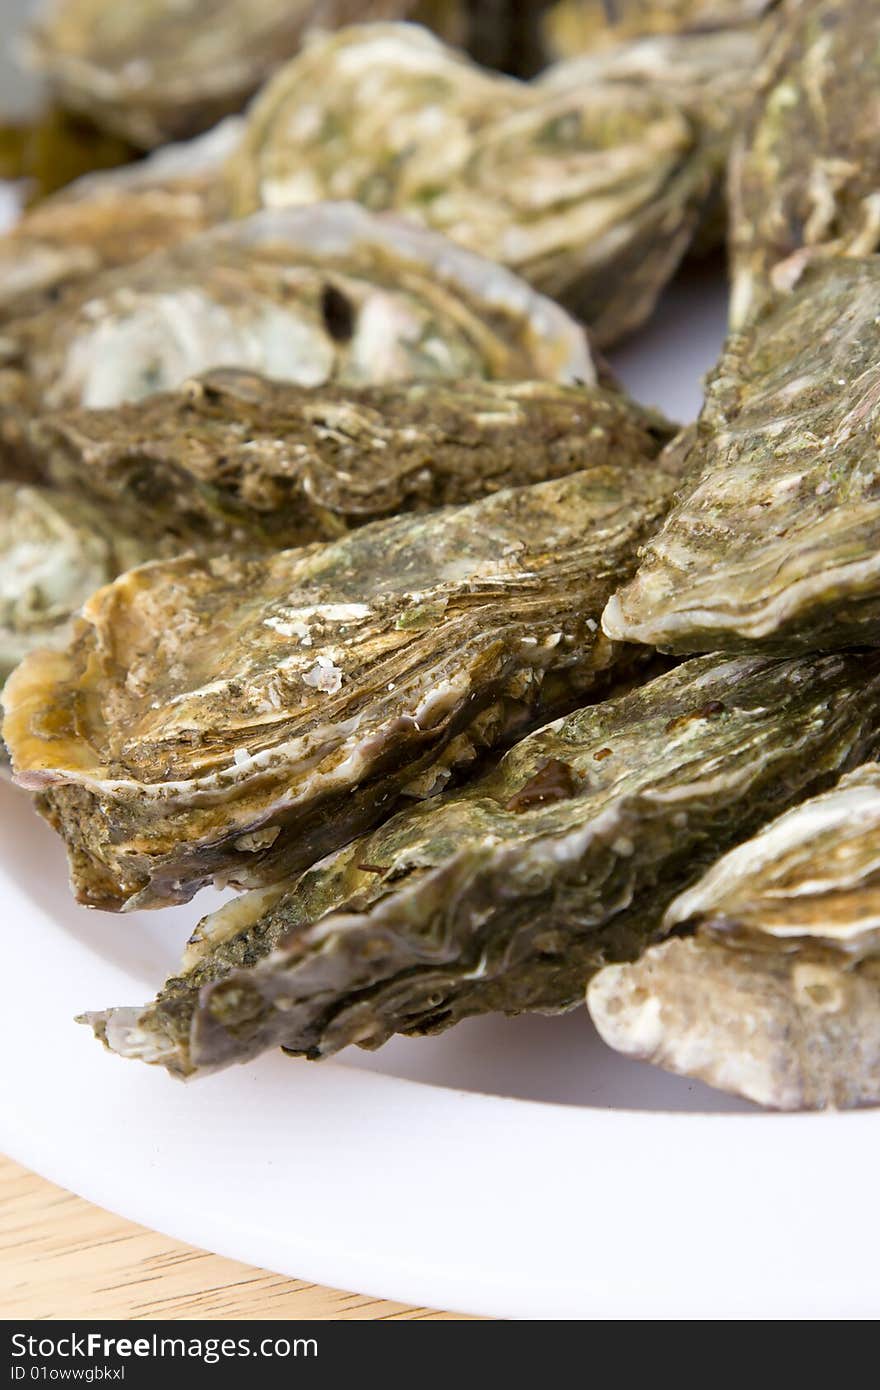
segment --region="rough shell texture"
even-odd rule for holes
[[[626,89],[651,90],[676,103],[699,130],[703,161],[711,176],[711,191],[691,248],[697,256],[724,243],[728,221],[724,195],[727,166],[733,137],[749,98],[753,76],[767,40],[763,28],[756,24],[704,32],[662,35],[632,40],[550,66],[539,77],[542,90],[589,88],[596,84],[622,83]],[[626,271],[626,280],[638,283],[636,257]]]
[[[631,958],[653,937],[669,899],[720,851],[749,833],[800,792],[810,790],[874,749],[880,724],[880,660],[837,657],[787,662],[694,660],[622,696],[579,712],[524,739],[489,773],[464,789],[410,809],[303,875],[287,892],[276,888],[242,898],[199,925],[182,975],[169,981],[156,1004],[91,1017],[97,1032],[115,1049],[185,1075],[246,1059],[273,1045],[320,1058],[351,1042],[376,1047],[394,1032],[422,1033],[441,1030],[468,1015],[488,1011],[556,1011],[578,1002],[589,975],[605,961]]]
[[[358,384],[419,378],[538,378],[595,383],[596,372],[584,332],[557,306],[510,273],[421,228],[345,203],[267,212],[205,232],[129,266],[75,282],[6,324],[0,346],[0,400],[9,408],[104,408],[178,386],[189,376],[219,366],[243,367],[311,387],[327,383]]]
[[[333,544],[281,552],[259,560],[187,558],[134,571],[92,597],[68,652],[33,654],[6,685],[3,734],[22,784],[49,790],[45,809],[68,843],[75,886],[81,899],[108,908],[155,905],[189,898],[202,884],[221,875],[253,886],[302,868],[391,813],[396,798],[439,791],[453,769],[607,682],[611,670],[630,657],[602,639],[596,619],[617,575],[634,564],[637,546],[666,507],[675,476],[651,463],[635,469],[628,462],[497,494],[468,506],[374,523]]]
[[[6,316],[27,307],[23,296],[43,292],[111,267],[132,263],[153,251],[205,229],[223,214],[224,195],[219,173],[240,135],[240,120],[230,117],[211,132],[183,145],[167,147],[138,164],[86,176],[29,210],[10,232],[0,238],[0,314]]]
[[[639,85],[675,98],[676,102],[698,120],[713,166],[713,172],[719,179],[725,170],[734,132],[751,94],[751,80],[766,45],[765,29],[755,26],[643,38],[620,44],[611,49],[554,64],[542,73],[537,84],[543,92],[611,82]]]
[[[316,41],[273,80],[251,109],[245,136],[229,167],[230,198],[237,211],[307,204],[326,197],[352,197],[375,209],[394,209],[523,274],[533,285],[575,307],[602,344],[620,337],[645,319],[688,245],[712,189],[718,133],[702,113],[718,106],[694,98],[694,62],[690,84],[646,79],[645,70],[607,80],[574,64],[569,76],[557,69],[552,83],[524,83],[487,74],[414,25],[361,26]],[[718,66],[710,64],[702,79],[704,97]]]
[[[826,256],[871,254],[880,244],[880,7],[872,0],[784,0],[777,17],[777,31],[750,110],[732,154],[729,199],[731,205],[732,325],[739,328],[754,319],[768,299],[788,291],[811,260]]]
[[[544,17],[543,30],[545,45],[550,54],[563,59],[584,52],[601,51],[627,40],[656,35],[702,33],[735,28],[755,21],[774,4],[776,0],[555,0]]]
[[[672,512],[646,548],[637,575],[611,601],[602,620],[607,634],[678,652],[747,649],[755,644],[780,653],[880,643],[880,512],[878,434],[880,427],[880,257],[828,261],[807,271],[799,288],[747,331],[731,337],[708,386],[706,402],[689,452],[690,475]]]
[[[91,593],[125,568],[143,560],[147,552],[138,541],[119,535],[115,527],[108,525],[105,516],[85,501],[66,499],[48,489],[0,481],[0,685],[22,656],[35,647],[63,645],[70,637],[71,617]]]
[[[668,908],[663,929],[688,934],[652,948],[634,965],[609,967],[597,976],[588,990],[589,1007],[605,1040],[618,1049],[779,1109],[838,1107],[880,1102],[880,766],[871,763],[843,778],[835,789],[789,811],[752,839],[726,855]]]
[[[101,505],[124,527],[140,535],[174,536],[198,549],[228,544],[276,548],[335,538],[351,528],[382,516],[475,500],[500,489],[560,477],[586,467],[613,466],[623,475],[654,457],[673,431],[666,421],[609,389],[542,382],[494,383],[475,381],[404,383],[381,387],[327,387],[311,390],[231,369],[191,379],[180,390],[111,410],[74,412],[38,418],[28,430],[31,454],[55,485]]]
[[[296,51],[309,25],[332,27],[369,17],[387,17],[407,12],[407,0],[227,0],[124,0],[44,0],[42,19],[32,28],[26,51],[32,66],[38,69],[61,104],[86,114],[97,123],[123,135],[134,144],[147,148],[196,134],[230,112],[237,111],[275,68]]]

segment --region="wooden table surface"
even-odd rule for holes
[[[456,1319],[456,1315],[402,1305],[285,1278],[192,1248],[123,1220],[49,1183],[0,1156],[0,1317],[7,1319],[230,1319],[335,1320]]]

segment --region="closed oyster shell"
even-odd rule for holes
[[[392,17],[409,9],[408,0],[232,0],[127,0],[121,4],[106,0],[44,0],[42,15],[30,32],[24,53],[61,105],[86,113],[95,123],[118,133],[145,149],[202,132],[224,116],[239,109],[277,66],[296,51],[308,26],[335,27],[362,18]]]
[[[880,1102],[880,766],[873,762],[844,777],[835,789],[792,809],[715,864],[700,881],[669,905],[663,930],[687,933],[652,948],[635,964],[609,967],[596,976],[588,991],[589,1008],[605,1040],[619,1050],[779,1109],[846,1107]]]
[[[797,281],[805,265],[818,258],[843,255],[864,256],[880,248],[880,9],[872,0],[783,0],[776,21],[776,32],[750,108],[732,152],[729,190],[732,286],[731,323],[735,329],[749,324],[771,298],[787,292]]]
[[[330,199],[352,199],[376,211],[411,208],[441,190],[471,157],[476,134],[497,116],[532,105],[530,89],[521,82],[487,71],[419,26],[406,24],[367,24],[313,37],[302,53],[270,82],[247,114],[245,135],[230,162],[228,176],[233,212],[246,215],[262,208],[302,206]]]
[[[173,537],[198,549],[235,545],[277,548],[333,538],[376,517],[470,501],[501,489],[563,476],[586,467],[638,468],[654,457],[673,431],[664,419],[606,388],[566,386],[550,382],[492,383],[477,381],[410,383],[360,388],[331,385],[313,390],[234,370],[220,370],[186,382],[181,389],[110,410],[80,411],[38,418],[27,432],[31,454],[54,485],[100,505],[121,525],[141,536]]]
[[[0,482],[0,684],[26,653],[38,646],[63,646],[70,637],[72,616],[89,595],[125,568],[143,561],[148,551],[136,540],[119,534],[102,513],[86,501],[67,499],[47,488]]]
[[[880,642],[880,580],[877,434],[880,427],[880,257],[831,260],[806,271],[800,286],[749,329],[731,337],[708,385],[705,405],[686,460],[690,473],[665,523],[647,545],[635,577],[609,602],[602,623],[610,637],[649,643],[671,652],[746,650],[757,644],[774,652],[789,653]]]
[[[242,131],[239,119],[231,116],[208,133],[184,144],[166,147],[138,164],[86,176],[31,209],[0,241],[0,314],[5,316],[28,309],[21,297],[50,290],[105,269],[127,264],[204,229],[222,216],[225,202],[219,174]]]
[[[584,332],[562,310],[511,274],[425,230],[345,203],[267,212],[210,230],[128,266],[70,284],[48,302],[6,323],[0,348],[0,398],[21,409],[105,408],[180,385],[189,376],[219,366],[243,367],[304,385],[355,384],[423,378],[538,378],[595,383],[596,372]]]
[[[750,97],[754,70],[759,64],[767,42],[765,29],[756,24],[733,28],[641,38],[616,45],[610,49],[553,64],[541,74],[537,84],[543,91],[562,90],[599,83],[617,82],[636,85],[672,97],[697,120],[712,157],[713,171],[719,178],[726,168],[733,136]]]
[[[880,723],[880,655],[788,661],[696,659],[628,693],[570,716],[523,739],[492,771],[461,790],[412,807],[291,883],[246,896],[199,925],[183,968],[150,1006],[91,1015],[96,1032],[115,1050],[187,1075],[242,1061],[274,1045],[318,1059],[354,1042],[374,1048],[396,1031],[417,1034],[438,1031],[473,1013],[561,1010],[580,1001],[585,981],[603,962],[631,958],[655,935],[664,907],[719,851],[747,835],[796,795],[814,789],[876,748]]]
[[[638,544],[666,507],[675,475],[649,463],[599,466],[561,479],[500,493],[467,506],[373,523],[332,544],[279,552],[258,560],[186,558],[133,571],[89,600],[75,639],[64,656],[34,656],[17,669],[6,688],[3,734],[22,785],[47,789],[46,812],[68,843],[75,889],[82,900],[113,909],[184,901],[212,877],[255,886],[302,868],[390,814],[401,793],[420,796],[441,788],[454,768],[607,682],[610,670],[630,658],[600,637],[596,618],[617,574],[633,565]]]
[[[242,142],[229,166],[230,199],[239,212],[312,203],[324,197],[353,197],[373,208],[392,208],[523,274],[532,284],[575,308],[601,343],[609,343],[637,326],[647,315],[689,243],[713,187],[713,138],[692,91],[669,81],[646,84],[644,74],[607,81],[594,72],[586,82],[578,64],[569,75],[557,70],[551,84],[525,84],[485,73],[414,25],[361,26],[315,40],[302,55],[281,71],[253,105]]]

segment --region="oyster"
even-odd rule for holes
[[[548,51],[558,58],[566,58],[584,52],[601,51],[629,39],[658,35],[699,34],[746,25],[756,20],[772,7],[776,0],[554,0],[543,20],[544,41]]]
[[[177,386],[189,376],[219,366],[238,366],[311,386],[334,382],[352,384],[421,378],[490,377],[595,382],[596,373],[585,334],[563,311],[508,272],[421,229],[346,203],[267,212],[207,231],[128,266],[73,282],[5,324],[0,353],[0,400],[19,410],[109,407]]]
[[[638,85],[670,96],[697,121],[711,157],[713,172],[719,180],[725,171],[734,133],[748,101],[752,76],[765,48],[764,31],[756,25],[705,32],[676,34],[636,39],[605,50],[554,64],[542,73],[537,84],[543,91],[571,89],[579,85],[585,88],[597,83],[619,82]]]
[[[119,5],[107,0],[44,0],[42,17],[32,27],[24,51],[30,65],[41,73],[60,105],[86,114],[94,121],[144,149],[196,134],[240,108],[273,70],[297,50],[304,33],[312,23],[330,27],[369,17],[395,16],[409,9],[407,0],[251,0],[186,0],[127,0]]]
[[[186,558],[130,572],[89,600],[75,639],[65,654],[35,655],[15,672],[6,688],[4,734],[21,784],[46,791],[46,813],[67,841],[76,891],[81,900],[112,909],[184,901],[204,883],[221,876],[252,887],[302,868],[391,813],[395,798],[439,791],[453,770],[550,712],[598,690],[632,653],[614,648],[598,634],[598,614],[617,573],[633,566],[638,543],[662,513],[676,478],[660,465],[600,465],[563,478],[495,494],[470,505],[376,522],[332,543],[253,558]]]
[[[92,592],[124,569],[142,561],[148,552],[136,540],[120,535],[88,501],[66,499],[45,488],[0,481],[0,684],[27,652],[38,646],[61,646],[69,639],[72,615]]]
[[[844,777],[836,788],[785,813],[751,840],[724,856],[701,880],[672,903],[664,918],[664,930],[687,933],[653,947],[636,964],[611,966],[594,977],[587,1001],[601,1033],[614,1048],[779,1109],[841,1107],[880,1102],[880,766],[873,762]]]
[[[210,132],[182,145],[166,147],[139,163],[106,172],[87,175],[29,211],[8,234],[0,238],[0,313],[8,315],[28,308],[20,302],[24,295],[52,290],[72,280],[95,274],[100,270],[133,262],[153,251],[201,231],[222,216],[225,204],[219,174],[242,130],[238,118],[230,117]]]
[[[113,1049],[187,1075],[251,1057],[273,1045],[317,1059],[353,1042],[375,1048],[395,1032],[439,1032],[467,1015],[493,1010],[554,1012],[579,1002],[588,976],[604,962],[631,958],[656,932],[664,907],[719,851],[747,835],[796,795],[816,788],[876,748],[880,726],[880,653],[869,658],[838,656],[788,661],[695,659],[619,697],[580,711],[525,738],[493,770],[463,789],[410,808],[289,884],[248,894],[199,924],[181,974],[169,981],[153,1005],[92,1015],[91,1024]]]
[[[637,326],[647,316],[690,241],[715,184],[717,135],[702,113],[716,107],[673,81],[646,83],[642,74],[605,80],[593,73],[586,82],[578,64],[568,76],[557,70],[551,83],[523,83],[483,72],[415,25],[366,25],[318,39],[275,77],[251,108],[244,137],[228,168],[230,200],[238,211],[306,204],[328,197],[352,197],[375,209],[392,208],[449,236],[454,241],[518,271],[536,287],[572,306],[589,324],[599,343],[609,343]]]
[[[654,458],[673,430],[661,417],[602,387],[576,387],[550,383],[430,382],[356,388],[331,385],[314,391],[231,369],[189,380],[181,389],[111,410],[74,412],[38,418],[29,429],[28,443],[45,476],[62,490],[86,496],[137,535],[173,536],[194,547],[237,545],[282,547],[335,537],[372,519],[405,511],[469,502],[500,489],[566,475],[585,467],[608,466],[623,475]]]
[[[374,210],[427,208],[472,157],[476,134],[501,114],[531,108],[534,97],[526,84],[483,69],[418,25],[407,24],[368,24],[314,37],[295,60],[285,66],[254,102],[247,116],[245,134],[227,168],[232,210],[240,215],[267,208],[301,206],[329,199],[352,199]]]
[[[880,581],[877,435],[880,428],[880,257],[826,261],[806,271],[799,286],[749,329],[731,337],[708,385],[705,405],[689,450],[687,482],[665,523],[647,545],[635,577],[611,599],[602,620],[611,637],[648,643],[670,652],[745,650],[758,644],[780,654],[880,642]]]
[[[821,257],[844,255],[864,256],[880,248],[880,7],[872,0],[782,0],[776,33],[752,104],[732,153],[729,198],[731,206],[732,326],[737,329],[752,321],[769,299],[790,289],[809,262]]]

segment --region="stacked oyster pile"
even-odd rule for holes
[[[3,735],[15,777],[65,842],[78,901],[110,912],[187,902],[207,882],[244,890],[194,928],[181,967],[150,1004],[85,1015],[108,1048],[191,1077],[276,1047],[311,1058],[443,1029],[477,1012],[563,1011],[584,1001],[611,1045],[778,1108],[880,1103],[880,143],[880,12],[864,0],[620,4],[612,24],[597,5],[251,5],[242,32],[222,4],[188,6],[170,44],[158,0],[117,11],[97,0],[59,0],[32,44],[60,99],[144,146],[182,137],[134,166],[93,175],[32,207],[0,246],[0,671],[5,675]],[[731,328],[696,424],[679,429],[622,391],[595,349],[639,328],[687,250],[724,236],[731,261]]]

